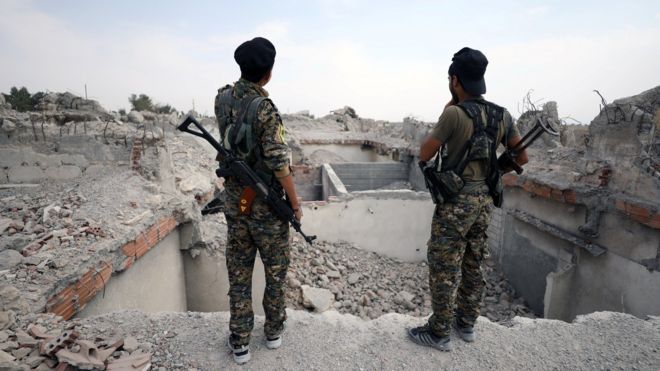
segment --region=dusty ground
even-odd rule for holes
[[[400,314],[390,314],[368,321],[331,311],[318,315],[300,311],[290,311],[283,348],[268,351],[263,344],[263,317],[257,317],[251,347],[252,359],[246,366],[237,366],[233,362],[225,344],[228,331],[228,313],[163,313],[150,315],[132,311],[116,313],[74,321],[80,331],[88,337],[99,336],[105,338],[130,334],[136,337],[142,349],[154,352],[153,369],[180,369],[217,370],[221,369],[262,370],[268,369],[351,370],[447,369],[456,370],[512,369],[563,370],[657,370],[660,365],[660,318],[642,320],[626,314],[601,312],[579,317],[573,324],[552,320],[516,318],[509,329],[481,317],[476,327],[477,341],[468,345],[453,334],[454,352],[444,353],[431,348],[417,346],[408,340],[404,329],[424,323],[424,319]]]

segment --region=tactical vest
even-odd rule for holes
[[[481,161],[485,163],[487,167],[486,177],[485,182],[496,207],[501,207],[503,196],[503,189],[500,170],[498,165],[496,152],[498,144],[498,140],[497,136],[499,129],[499,124],[504,118],[504,108],[485,100],[470,100],[459,103],[458,106],[464,110],[473,123],[473,135],[466,143],[463,149],[464,154],[462,160],[454,170],[460,177],[469,162],[476,161]],[[482,112],[485,112],[486,122],[483,121]]]
[[[247,162],[266,184],[271,185],[278,182],[273,182],[274,178],[272,171],[268,169],[264,163],[259,139],[254,137],[254,126],[258,124],[258,110],[262,102],[270,99],[265,97],[254,95],[245,97],[241,99],[234,99],[232,92],[233,90],[231,85],[228,85],[218,90],[215,103],[215,112],[219,127],[219,131],[221,136],[221,143],[225,149],[233,153]]]

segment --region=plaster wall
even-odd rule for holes
[[[187,305],[186,288],[183,262],[180,247],[179,232],[175,230],[137,261],[127,270],[111,277],[104,290],[100,293],[84,308],[79,312],[78,317],[87,317],[118,310],[127,309],[136,309],[148,312],[175,311],[187,311]]]
[[[408,181],[409,177],[409,169],[407,164],[399,162],[394,163],[342,163],[332,164],[333,169],[344,185],[349,192],[372,190],[387,186],[396,182]]]
[[[504,223],[498,223],[495,217],[489,235],[491,239],[490,244],[494,257],[517,292],[523,296],[533,310],[546,317],[570,321],[578,315],[605,310],[621,311],[639,316],[656,315],[660,312],[660,272],[649,270],[641,263],[658,258],[660,242],[660,231],[638,223],[617,212],[608,211],[602,213],[599,228],[599,236],[592,241],[608,250],[602,255],[595,257],[564,239],[548,233],[509,214],[504,214]],[[530,197],[526,192],[508,189],[504,211],[514,209],[520,210],[577,237],[582,237],[577,227],[585,222],[586,210],[584,206],[569,205],[546,199]],[[494,243],[493,239],[499,232],[502,236],[501,243]]]
[[[200,255],[194,258],[187,253],[183,253],[186,280],[185,284],[188,300],[188,310],[192,311],[205,312],[228,311],[229,307],[228,290],[229,292],[228,276],[225,255],[210,255],[206,250],[202,250]],[[264,315],[262,303],[265,284],[263,264],[257,254],[252,282],[252,303],[254,314]]]
[[[579,315],[599,311],[616,311],[628,313],[643,318],[649,315],[660,315],[660,272],[656,271],[651,272],[641,265],[613,253],[607,253],[599,257],[594,257],[585,252],[579,252],[577,267],[573,282],[572,299],[567,301],[570,309],[570,320]]]
[[[343,159],[347,162],[395,162],[390,155],[379,155],[375,149],[371,147],[353,144],[305,144],[301,146],[305,157],[310,157],[315,151],[320,150],[332,152]]]
[[[344,240],[355,244],[360,248],[404,261],[414,262],[426,260],[427,242],[430,236],[431,221],[435,206],[429,198],[410,191],[361,193],[353,194],[353,199],[346,199],[330,202],[324,205],[305,205],[303,227],[307,234],[315,234],[321,239],[332,241]]]

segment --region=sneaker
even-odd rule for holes
[[[281,334],[274,337],[270,337],[266,336],[266,340],[265,344],[268,349],[277,349],[281,346],[282,342],[282,334]]]
[[[438,349],[442,351],[452,351],[452,346],[449,336],[443,337],[439,337],[435,335],[427,325],[409,329],[408,328],[408,333],[412,340],[414,342],[418,344],[432,347]]]
[[[475,342],[474,326],[469,325],[463,326],[458,323],[458,321],[454,321],[454,326],[459,334],[460,337],[466,342]]]
[[[232,345],[231,340],[231,335],[228,339],[227,344],[229,348],[232,352],[234,361],[238,364],[244,364],[249,361],[251,357],[249,351],[249,345],[237,346]]]

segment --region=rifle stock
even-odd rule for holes
[[[295,214],[289,203],[282,199],[277,192],[266,185],[244,160],[227,151],[193,116],[189,114],[184,119],[177,127],[178,130],[203,138],[208,142],[217,150],[226,166],[216,170],[216,174],[220,177],[234,176],[238,178],[245,184],[255,190],[257,194],[271,209],[276,216],[282,220],[290,223],[296,232],[302,235],[306,242],[310,244],[316,239],[316,236],[307,236],[302,230],[300,221],[296,219]],[[195,126],[197,130],[191,128],[191,125]]]

